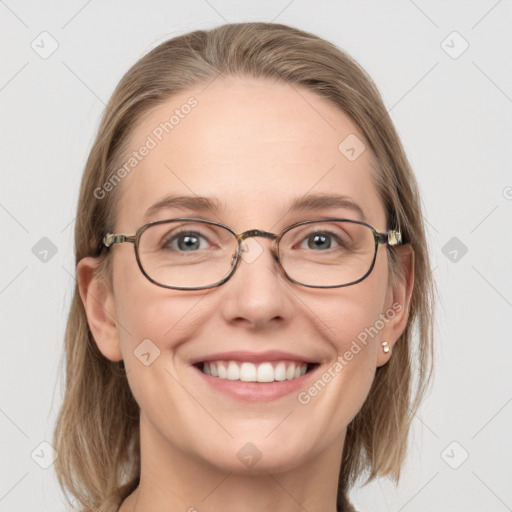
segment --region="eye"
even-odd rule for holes
[[[208,240],[201,233],[194,231],[183,231],[168,238],[164,245],[164,248],[168,248],[176,251],[192,252],[197,250],[206,249],[210,247]]]
[[[326,232],[315,232],[308,235],[303,241],[298,248],[304,249],[308,248],[309,249],[322,251],[336,247],[343,246],[343,244],[339,238],[332,233]]]

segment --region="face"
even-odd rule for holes
[[[271,254],[272,240],[255,237],[248,246],[254,257],[242,260],[234,275],[224,285],[207,290],[189,291],[165,289],[150,282],[138,268],[131,243],[113,245],[113,292],[104,299],[111,317],[89,321],[101,352],[112,360],[124,360],[129,384],[141,411],[141,441],[157,462],[164,460],[163,454],[181,457],[232,472],[289,470],[328,453],[340,455],[346,427],[364,403],[378,366],[385,364],[389,356],[383,353],[380,342],[386,340],[392,345],[404,327],[396,303],[404,296],[390,287],[387,248],[380,246],[372,273],[360,283],[346,287],[327,289],[307,288],[286,280]],[[380,232],[386,232],[385,211],[371,178],[369,149],[354,160],[346,157],[338,147],[347,136],[365,140],[350,119],[334,106],[309,91],[267,81],[241,78],[216,80],[205,89],[199,88],[175,96],[151,112],[137,127],[130,141],[134,152],[151,138],[157,143],[120,184],[115,232],[131,235],[146,222],[189,216],[223,222],[237,233],[256,228],[277,233],[295,222],[332,217],[362,220],[359,211],[342,205],[290,210],[291,203],[304,197],[342,195],[360,207],[366,221]],[[273,382],[245,382],[206,375],[200,370],[206,360],[215,366],[219,360],[234,361],[233,368],[243,363],[280,365],[307,365],[307,373],[299,377]],[[207,197],[221,206],[215,210],[196,209],[191,205],[170,205],[144,218],[145,210],[166,196]],[[158,141],[154,130],[193,95],[198,104]],[[262,456],[253,470],[248,458]]]

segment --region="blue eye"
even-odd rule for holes
[[[313,249],[318,249],[322,250],[331,248],[333,241],[332,237],[328,235],[321,233],[316,233],[307,237],[307,244],[308,248]]]
[[[174,236],[167,241],[165,245],[166,249],[168,247],[174,250],[188,252],[192,252],[198,250],[209,248],[209,244],[206,238],[197,232],[189,231],[187,232],[182,232]]]
[[[324,251],[326,250],[346,247],[346,243],[338,236],[333,233],[316,231],[307,235],[300,244],[299,247],[301,249],[311,249],[318,252]]]

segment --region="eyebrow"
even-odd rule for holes
[[[340,208],[349,210],[358,216],[360,220],[366,221],[366,217],[362,208],[348,196],[344,195],[320,194],[311,194],[295,199],[290,206],[288,212],[298,212],[326,210],[331,210]],[[144,214],[144,220],[148,222],[155,214],[164,209],[173,208],[198,212],[212,212],[217,213],[226,209],[225,205],[215,198],[196,196],[183,196],[169,195],[164,197],[149,207]]]
[[[218,212],[224,209],[220,201],[214,198],[195,196],[182,196],[168,195],[152,205],[147,209],[144,215],[144,220],[149,221],[152,216],[164,209],[171,208],[175,208],[183,210],[190,210],[198,212]]]
[[[362,208],[348,196],[344,195],[318,194],[311,194],[295,200],[292,203],[290,207],[290,211],[310,211],[341,208],[349,210],[357,215],[362,221],[366,221],[366,217]]]

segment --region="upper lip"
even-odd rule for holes
[[[287,360],[308,363],[317,363],[314,359],[290,352],[272,350],[263,352],[239,351],[220,352],[194,358],[189,363],[193,365],[204,362],[225,360],[223,361],[231,360],[243,362],[251,362],[255,363],[262,362]]]

